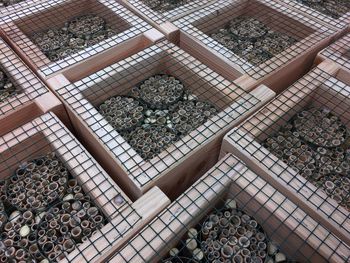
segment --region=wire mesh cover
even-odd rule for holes
[[[170,205],[136,236],[132,239],[112,258],[111,262],[231,262],[331,262],[348,262],[350,254],[349,248],[336,237],[327,231],[324,227],[307,215],[307,213],[250,170],[242,163],[236,164],[237,160],[233,155],[227,155],[210,171]]]
[[[191,152],[198,149],[207,141],[218,135],[234,121],[258,104],[260,100],[244,91],[233,83],[226,80],[174,45],[166,41],[154,45],[126,59],[59,90],[59,94],[82,119],[100,140],[112,153],[126,172],[132,175],[140,187],[144,185],[174,164],[178,163]]]
[[[202,53],[215,51],[215,53],[241,67],[241,73],[246,73],[255,79],[261,78],[292,61],[294,59],[306,52],[309,52],[328,37],[333,31],[288,8],[275,1],[259,0],[248,1],[241,0],[233,1],[219,1],[174,22],[174,24],[180,28],[192,38],[200,41],[203,47],[198,52]]]
[[[346,28],[350,20],[350,6],[349,1],[345,0],[325,0],[321,1],[303,0],[283,0],[283,2],[296,9],[314,17],[322,21],[326,24],[339,28]]]
[[[184,16],[185,14],[202,7],[207,4],[214,1],[212,0],[206,0],[202,1],[194,0],[132,0],[127,3],[134,7],[140,14],[144,15],[153,21],[159,24],[170,20],[171,21],[180,17]]]
[[[0,244],[1,262],[19,262],[24,259],[28,262],[43,262],[45,258],[52,262],[57,262],[63,259],[70,262],[79,257],[79,262],[93,260],[102,254],[104,248],[112,245],[114,241],[121,237],[134,226],[141,217],[130,205],[130,201],[87,152],[59,121],[53,114],[46,114],[0,138],[0,149],[1,199],[0,203],[1,213],[1,225]],[[30,254],[24,255],[23,249]],[[123,224],[124,230],[119,232]],[[113,238],[107,236],[113,234]]]
[[[350,70],[350,33],[335,42],[327,48],[325,49],[321,52],[321,56],[325,57],[337,63],[346,69]]]
[[[48,92],[47,88],[43,84],[18,57],[15,52],[11,50],[5,42],[0,37],[0,114],[3,115],[30,101],[34,100],[35,98]]]
[[[301,79],[265,107],[258,113],[249,119],[228,136],[240,149],[250,155],[262,167],[268,169],[269,173],[276,176],[288,186],[293,189],[321,214],[344,231],[343,235],[348,236],[350,232],[349,224],[350,214],[350,151],[349,144],[350,104],[349,83],[345,83],[318,68],[316,68]]]
[[[37,68],[41,68],[42,72],[46,76],[89,58],[104,51],[129,40],[141,34],[151,28],[150,26],[125,8],[116,2],[100,0],[86,0],[72,1],[58,0],[56,1],[47,1],[21,10],[3,18],[2,27],[9,38]]]

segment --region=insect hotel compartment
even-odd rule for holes
[[[201,8],[206,5],[210,3],[215,2],[215,0],[201,0],[203,1],[193,0],[135,0],[131,0],[129,1],[125,1],[125,4],[129,6],[133,11],[151,23],[159,25],[168,21],[172,21]]]
[[[350,5],[349,1],[345,0],[315,0],[317,1],[309,0],[281,0],[287,6],[295,9],[317,20],[326,26],[332,26],[332,27],[342,31],[346,30],[349,22],[350,16]]]
[[[70,85],[57,90],[65,103],[79,137],[100,158],[99,160],[132,197],[138,197],[154,184],[160,187],[169,195],[180,190],[197,175],[209,168],[216,162],[220,141],[225,131],[242,120],[275,94],[263,85],[249,94],[231,82],[226,80],[174,45],[163,41]],[[205,156],[209,159],[203,162]]]
[[[350,254],[350,248],[292,201],[231,154],[227,154],[224,158],[158,215],[151,223],[144,228],[111,258],[111,262],[247,262],[345,262],[349,260]]]
[[[246,121],[225,136],[222,147],[222,155],[232,152],[253,167],[255,171],[263,176],[297,203],[349,244],[350,240],[350,211],[349,186],[350,180],[349,137],[349,104],[350,100],[349,87],[350,81],[341,77],[346,75],[339,68],[327,63],[323,63],[294,84]]]
[[[221,68],[226,71],[229,76],[233,71],[237,77],[247,73],[244,77],[245,81],[256,83],[256,79],[270,86],[270,82],[275,83],[290,81],[291,76],[301,76],[311,68],[315,55],[330,42],[333,31],[321,26],[310,19],[281,5],[277,1],[257,0],[250,1],[238,0],[234,1],[219,1],[173,22],[180,30],[180,46],[209,65],[214,63],[215,67]]]
[[[0,136],[19,126],[50,110],[55,112],[63,121],[67,123],[67,116],[62,104],[47,88],[40,80],[9,47],[4,40],[0,38],[0,123],[1,121]]]
[[[89,262],[100,259],[114,252],[157,213],[169,203],[167,197],[158,189],[154,188],[136,202],[132,203],[113,181],[63,125],[52,113],[48,113],[1,137],[0,142],[1,199],[0,204],[1,211],[0,258],[1,262],[51,262]]]
[[[318,58],[320,60],[325,61],[323,60],[328,60],[336,63],[342,67],[342,68],[346,73],[347,74],[343,77],[347,77],[350,82],[350,76],[349,78],[350,70],[350,33],[347,34],[319,53]]]
[[[123,48],[129,45],[135,45],[135,41],[140,41],[140,36],[151,27],[118,3],[101,0],[84,0],[74,1],[60,0],[58,1],[47,1],[24,9],[6,17],[2,23],[1,28],[4,30],[5,36],[14,48],[32,68],[36,70],[40,69],[45,77],[75,65],[79,62],[87,61],[97,67],[104,63],[108,63],[108,57],[104,56],[106,50],[111,54],[110,49]]]

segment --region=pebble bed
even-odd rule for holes
[[[41,32],[36,33],[30,37],[33,41],[46,56],[52,61],[57,61],[65,58],[86,48],[94,45],[117,34],[107,23],[105,19],[94,14],[85,14],[67,21],[63,27],[51,29]]]
[[[148,6],[150,8],[155,11],[161,12],[161,13],[165,12],[170,11],[183,5],[185,5],[193,1],[191,0],[142,0],[142,2]]]
[[[172,76],[163,74],[159,74],[148,78],[137,86],[133,88],[128,96],[117,96],[108,99],[98,106],[98,110],[106,119],[128,142],[145,161],[151,159],[160,153],[170,145],[197,128],[218,112],[215,106],[205,101],[201,101],[194,95],[190,93],[179,80]]]
[[[261,225],[252,217],[236,207],[236,203],[233,199],[228,199],[224,207],[207,215],[204,220],[193,228],[189,229],[184,238],[180,241],[178,245],[170,250],[166,258],[162,262],[170,263],[185,262],[267,262],[271,263],[278,262],[282,262],[287,260],[286,256],[282,253],[277,245],[269,240]]]
[[[290,36],[273,30],[262,22],[254,18],[245,16],[241,16],[230,21],[225,27],[220,29],[216,32],[211,34],[212,38],[240,57],[255,65],[259,65],[275,56],[297,42],[297,40]]]
[[[11,177],[0,183],[1,198],[0,207],[0,221],[1,225],[0,244],[0,262],[20,262],[25,258],[29,258],[24,262],[57,262],[65,257],[81,243],[91,236],[106,223],[106,218],[91,201],[77,181],[71,175],[65,166],[52,152],[45,156],[39,157],[21,165]]]
[[[348,141],[349,131],[337,116],[327,109],[320,109],[313,108],[304,110],[292,117],[291,121],[283,127],[275,134],[264,141],[263,145],[279,158],[289,165],[296,171],[313,184],[320,188],[340,205],[350,210],[350,149]]]
[[[1,103],[5,101],[9,98],[18,93],[17,92],[17,91],[14,84],[11,81],[5,72],[0,68],[0,103]]]

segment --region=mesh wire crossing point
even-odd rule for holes
[[[1,246],[0,253],[2,262],[9,262],[13,259],[19,262],[22,258],[23,250],[28,252],[33,260],[27,262],[41,262],[46,259],[52,262],[57,262],[62,260],[66,262],[90,262],[111,253],[129,238],[131,234],[152,218],[152,214],[160,210],[167,199],[163,194],[159,196],[156,190],[146,196],[146,201],[141,199],[133,204],[115,183],[52,113],[48,113],[0,138],[1,210],[1,231],[0,240]],[[156,205],[150,197],[158,199]]]
[[[129,11],[119,3],[101,0],[85,0],[73,1],[60,0],[56,1],[45,1],[18,11],[2,18],[1,26],[8,40],[14,47],[31,66],[36,69],[40,68],[42,73],[47,76],[67,68],[101,53],[114,47],[126,43],[130,40],[151,28],[148,24]]]
[[[347,69],[349,73],[350,71],[350,33],[349,33],[343,37],[335,42],[327,48],[323,50],[320,54],[322,58],[326,58],[335,62],[340,65],[345,69]]]
[[[304,55],[318,51],[328,44],[330,35],[334,33],[334,31],[323,26],[309,18],[300,14],[276,1],[258,0],[251,1],[237,0],[235,1],[219,1],[190,14],[174,22],[174,24],[184,32],[191,43],[188,44],[189,48],[194,45],[198,46],[198,51],[204,54],[208,52],[213,53],[219,58],[235,64],[238,69],[242,74],[246,73],[256,80],[264,77],[294,60]]]
[[[19,58],[14,51],[13,52],[3,39],[0,39],[0,116],[3,116],[40,96],[48,92],[47,88],[44,85],[24,63]]]
[[[332,26],[339,29],[345,29],[348,25],[350,21],[350,6],[349,1],[345,0],[334,0],[336,1],[330,0],[318,1],[300,0],[282,0],[282,2],[293,8],[310,16],[318,20],[328,26]]]
[[[182,163],[195,151],[203,151],[203,154],[218,151],[218,146],[214,149],[212,144],[206,144],[223,135],[223,132],[241,120],[245,115],[254,110],[274,94],[266,87],[259,88],[255,91],[248,93],[233,83],[227,80],[201,63],[185,52],[167,41],[163,41],[148,48],[130,57],[72,84],[61,88],[58,92],[73,113],[78,116],[77,124],[84,123],[88,128],[88,132],[93,135],[92,140],[86,140],[87,132],[83,132],[87,145],[97,138],[100,145],[109,150],[105,153],[113,158],[116,166],[113,170],[122,169],[123,174],[120,181],[131,180],[124,184],[125,188],[133,188],[135,184],[138,190],[132,190],[134,195],[138,196],[157,180],[172,169],[183,169]],[[210,166],[209,162],[192,164],[187,168],[186,173],[195,168],[193,174]],[[174,175],[165,178],[178,185],[183,180],[175,179]],[[164,187],[170,190],[177,190],[169,183]],[[126,122],[130,123],[125,127],[120,124]],[[159,105],[166,106],[159,109]],[[181,176],[180,172],[175,176]],[[190,179],[190,175],[184,182]]]
[[[350,198],[349,185],[350,181],[349,134],[350,120],[349,109],[350,96],[348,79],[341,77],[346,75],[341,69],[321,68],[316,68],[299,80],[258,112],[227,135],[223,144],[224,152],[233,152],[245,161],[255,165],[265,175],[279,183],[290,195],[300,199],[304,205],[331,228],[345,241],[350,243]]]
[[[347,262],[350,258],[350,248],[305,211],[257,174],[253,172],[231,154],[228,154],[213,168],[179,197],[133,238],[111,258],[111,262],[225,262],[286,262]]]
[[[178,19],[183,16],[206,5],[216,1],[210,0],[199,1],[197,0],[175,0],[177,1],[169,0],[131,0],[126,2],[138,13],[153,22],[160,24],[168,21],[172,21]]]

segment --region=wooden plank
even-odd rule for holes
[[[0,103],[0,120],[1,124],[0,131],[0,136],[45,113],[51,111],[58,115],[64,123],[70,127],[68,116],[62,104],[56,96],[52,94],[44,84],[27,66],[10,47],[6,44],[4,40],[0,39],[0,62],[2,70],[4,71],[16,88],[17,92],[18,93]]]
[[[228,154],[196,182],[188,190],[169,205],[162,213],[143,229],[111,258],[109,262],[158,262],[174,247],[188,230],[202,220],[213,207],[229,198],[237,201],[238,205],[257,219],[263,226],[269,235],[281,243],[288,254],[296,256],[293,259],[302,262],[308,260],[315,262],[342,262],[350,257],[350,248],[308,214],[271,185],[252,171],[244,164],[231,154]],[[309,254],[311,258],[306,258]]]
[[[296,12],[290,10],[275,1],[256,0],[252,1],[237,0],[229,2],[217,2],[202,10],[191,14],[172,23],[180,30],[179,40],[173,41],[200,60],[212,68],[218,68],[222,69],[226,78],[234,80],[246,90],[250,90],[261,84],[267,85],[276,92],[280,92],[277,88],[281,81],[287,85],[291,84],[309,70],[313,63],[315,57],[319,51],[332,42],[334,31],[322,28],[314,21]],[[254,66],[247,63],[225,47],[212,39],[209,35],[214,31],[224,26],[234,17],[240,16],[241,14],[253,16],[262,21],[275,30],[286,33],[294,37],[300,41],[274,57],[268,61],[258,66]],[[258,16],[254,10],[260,9]]]
[[[119,180],[121,185],[131,198],[136,198],[154,186],[158,186],[171,197],[190,183],[206,169],[212,166],[216,162],[223,134],[230,128],[235,126],[273,97],[274,93],[265,86],[261,86],[249,93],[243,91],[177,47],[165,41],[148,48],[131,57],[121,61],[71,85],[62,76],[53,78],[48,82],[49,86],[64,87],[58,92],[66,105],[68,112],[78,136],[97,157],[101,163],[114,179]],[[117,95],[125,94],[135,85],[149,76],[156,74],[165,71],[185,81],[185,86],[204,100],[211,100],[217,107],[222,109],[220,113],[192,132],[168,148],[150,161],[144,161],[126,141],[110,125],[97,111],[94,107],[109,97]],[[209,163],[203,160],[213,152],[217,154],[212,154]]]
[[[223,142],[221,152],[221,157],[230,152],[235,154],[249,165],[255,171],[277,188],[283,190],[290,199],[297,203],[326,226],[345,241],[346,243],[350,244],[350,215],[349,211],[339,205],[322,191],[301,176],[285,163],[262,146],[260,142],[264,141],[268,136],[273,134],[291,118],[301,110],[307,106],[324,107],[331,109],[335,114],[338,114],[343,121],[348,124],[350,120],[350,114],[348,111],[348,105],[350,105],[350,95],[347,88],[350,82],[345,83],[335,78],[339,69],[334,63],[323,63],[317,68],[316,68],[277,97],[249,119],[233,130],[226,135]]]
[[[106,0],[81,0],[77,1],[61,0],[56,1],[52,0],[47,0],[36,5],[25,8],[19,12],[9,15],[0,23],[0,27],[3,32],[6,39],[16,51],[23,59],[35,72],[40,69],[45,78],[58,73],[62,70],[70,67],[74,67],[86,59],[90,69],[95,66],[100,67],[107,63],[110,56],[118,47],[125,49],[128,44],[135,46],[138,41],[142,41],[142,34],[152,27],[117,2],[110,2]],[[56,62],[51,62],[29,37],[35,32],[39,32],[54,27],[62,26],[68,20],[79,15],[92,12],[101,15],[112,27],[115,26],[118,33],[114,36],[100,42],[94,45]]]
[[[58,119],[54,114],[49,113],[39,117],[23,126],[0,138],[0,146],[1,160],[0,167],[2,176],[10,176],[15,169],[22,163],[34,158],[36,156],[44,155],[50,152],[55,152],[64,164],[69,170],[71,175],[78,180],[86,194],[90,196],[92,200],[103,212],[110,222],[105,225],[94,235],[69,254],[66,258],[69,262],[90,262],[101,257],[105,257],[113,252],[130,238],[141,228],[166,206],[170,203],[169,199],[157,188],[153,188],[138,200],[133,203],[86,150],[73,136]],[[113,200],[117,197],[123,200],[123,204],[116,204]]]

